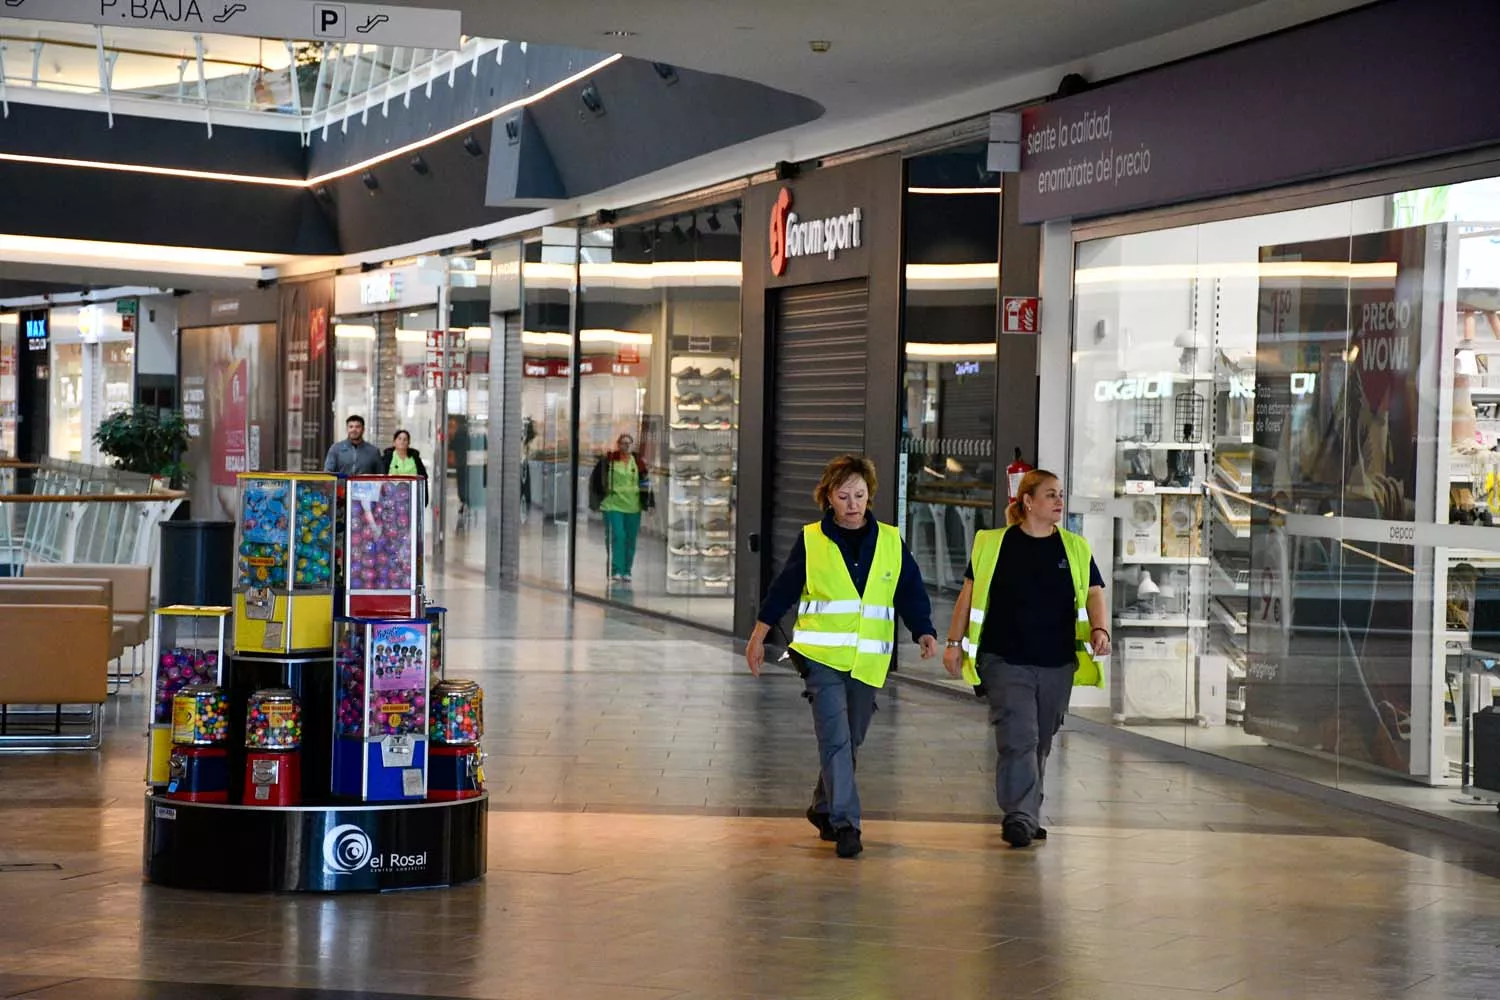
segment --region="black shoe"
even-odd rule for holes
[[[839,827],[836,832],[836,855],[841,858],[853,858],[863,851],[859,829],[852,826]]]
[[[1031,845],[1033,838],[1021,821],[1007,821],[1002,828],[1002,838],[1013,848],[1025,848]]]
[[[1032,836],[1032,839],[1036,841],[1045,841],[1047,838],[1047,830],[1042,827],[1038,827]]]
[[[808,821],[819,830],[820,841],[833,842],[837,840],[837,834],[827,813],[816,811],[814,807],[809,807],[806,814]]]

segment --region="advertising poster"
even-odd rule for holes
[[[329,342],[329,324],[334,297],[334,286],[332,278],[306,282],[289,283],[281,286],[280,311],[283,335],[286,341],[284,383],[287,388],[286,425],[287,469],[304,471],[321,471],[326,453],[332,442],[332,376],[333,354]]]
[[[1414,547],[1344,539],[1349,520],[1415,521],[1420,364],[1425,319],[1441,309],[1425,280],[1428,268],[1443,269],[1441,230],[1416,227],[1339,239],[1262,248],[1258,322],[1250,603],[1245,731],[1272,740],[1402,772],[1411,770]]]
[[[234,519],[237,510],[236,489],[238,473],[272,468],[277,463],[268,446],[277,439],[277,327],[267,324],[187,328],[181,331],[181,392],[190,441],[185,460],[189,476],[188,484],[194,516],[209,519]]]

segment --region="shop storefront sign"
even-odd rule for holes
[[[461,12],[358,3],[311,3],[303,0],[56,0],[5,0],[6,16],[35,20],[265,38],[407,46],[448,50],[459,49],[461,42]]]
[[[49,343],[48,317],[46,313],[36,313],[28,316],[24,322],[24,335],[28,351],[47,351]]]
[[[384,305],[399,302],[401,298],[402,282],[402,274],[398,271],[378,271],[360,276],[359,287],[359,297],[361,305]]]
[[[819,219],[804,219],[793,209],[794,197],[791,188],[782,188],[772,207],[769,228],[771,264],[772,274],[779,276],[786,274],[788,262],[796,257],[823,256],[830,261],[835,260],[840,252],[861,247],[863,214],[858,205],[842,213]]]
[[[1069,98],[1025,110],[1021,138],[1020,219],[1025,222],[1088,217],[1255,190],[1500,142],[1500,116],[1474,114],[1500,87],[1500,63],[1484,59],[1455,72],[1451,54],[1468,50],[1476,38],[1500,37],[1500,6],[1485,0],[1392,0],[1152,71]],[[1392,53],[1392,39],[1401,40],[1393,58],[1372,58],[1371,53]]]

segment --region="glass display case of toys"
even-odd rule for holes
[[[428,798],[432,800],[448,800],[477,797],[483,793],[483,755],[480,745],[483,734],[483,691],[475,682],[464,680],[445,680],[433,686],[430,700],[432,716]]]
[[[198,684],[182,688],[173,698],[171,735],[173,744],[169,761],[169,774],[165,797],[187,801],[224,803],[228,801],[228,762],[229,704],[227,692],[220,685]]]
[[[248,473],[239,475],[239,513],[237,525],[234,600],[235,621],[234,638],[236,652],[273,654],[325,650],[331,646],[336,558],[336,478],[330,475],[291,473]]]
[[[248,805],[275,806],[295,806],[301,802],[301,748],[303,733],[301,706],[294,692],[283,687],[255,691],[247,700],[244,733],[245,761],[243,804]]]
[[[427,792],[428,697],[430,689],[430,627],[427,620],[379,620],[340,618],[336,623],[332,790],[334,797],[372,802],[387,802],[425,799]]]
[[[147,781],[154,787],[168,785],[172,740],[174,699],[179,692],[192,685],[221,685],[228,639],[228,622],[233,609],[222,607],[168,606],[156,610],[157,655],[154,663],[151,682],[153,696],[150,721]]]
[[[352,476],[345,483],[344,599],[342,612],[350,617],[411,619],[421,615],[421,574],[424,479],[418,477],[396,476]]]

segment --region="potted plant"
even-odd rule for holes
[[[126,471],[146,474],[177,487],[181,485],[185,470],[181,460],[189,442],[188,427],[183,415],[176,411],[165,411],[153,406],[137,405],[113,414],[102,421],[93,436],[101,451],[114,460],[114,465]]]

